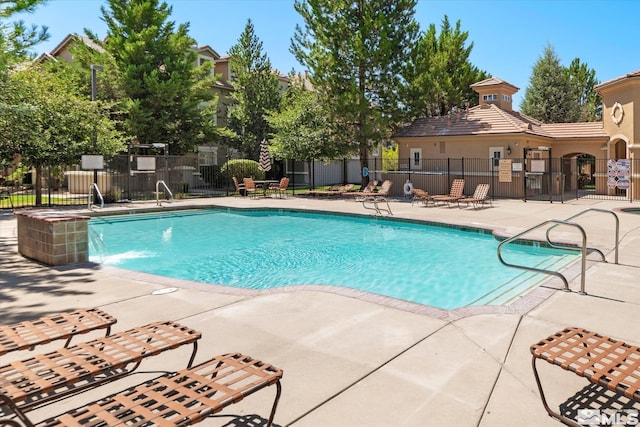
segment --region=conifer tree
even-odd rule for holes
[[[521,112],[545,123],[566,123],[578,121],[580,114],[579,106],[576,102],[578,98],[576,88],[571,82],[569,74],[561,64],[559,59],[552,46],[548,44],[544,50],[544,54],[540,57],[534,66],[529,85],[526,90],[524,98],[520,108]]]
[[[270,61],[263,51],[263,45],[256,35],[252,21],[249,19],[237,42],[229,49],[229,61],[232,74],[231,83],[235,89],[231,96],[234,102],[229,108],[229,127],[236,133],[237,138],[230,143],[242,152],[248,157],[254,160],[258,159],[261,140],[269,138],[270,129],[266,116],[268,112],[278,111],[280,104],[280,87],[276,71],[272,69]]]
[[[215,106],[211,90],[214,80],[210,64],[196,65],[197,56],[193,48],[196,42],[188,34],[189,24],[181,24],[176,27],[174,22],[169,20],[172,9],[166,2],[157,0],[107,0],[108,7],[101,7],[102,16],[107,25],[107,42],[101,42],[96,35],[87,32],[94,42],[99,43],[113,58],[118,70],[121,89],[125,98],[123,108],[126,113],[125,130],[140,143],[163,143],[169,144],[171,154],[181,154],[190,150],[199,143],[209,142],[217,136],[214,122]]]
[[[367,156],[373,145],[386,141],[392,131],[403,119],[403,94],[407,64],[411,62],[412,47],[418,36],[419,27],[414,17],[416,0],[295,0],[294,7],[304,20],[304,29],[298,26],[292,41],[291,50],[301,64],[308,68],[312,85],[323,97],[323,102],[328,110],[334,132],[340,135],[346,143],[352,143],[360,158],[361,171],[367,164]],[[362,177],[363,184],[368,179]]]

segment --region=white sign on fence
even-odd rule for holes
[[[104,157],[101,155],[82,155],[81,160],[81,168],[85,170],[100,170],[104,169]]]

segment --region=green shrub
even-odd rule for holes
[[[230,181],[232,176],[235,176],[241,182],[244,177],[252,177],[257,180],[264,180],[265,172],[259,169],[259,163],[253,160],[245,159],[233,159],[226,162],[220,169],[221,176],[226,177],[228,176]]]

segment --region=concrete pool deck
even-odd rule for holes
[[[580,279],[577,273],[570,277],[571,292],[558,291],[559,281],[544,286],[545,299],[530,301],[519,310],[500,308],[463,310],[453,314],[416,310],[410,307],[330,292],[323,289],[275,291],[260,293],[220,292],[218,288],[136,274],[122,274],[122,270],[89,264],[52,268],[25,259],[17,253],[16,220],[10,212],[0,213],[0,323],[6,324],[74,308],[99,307],[118,318],[115,331],[158,320],[173,319],[203,332],[196,363],[218,353],[243,352],[284,369],[283,392],[275,419],[275,425],[311,427],[320,426],[559,426],[543,410],[531,368],[530,345],[565,327],[579,326],[635,344],[640,343],[640,328],[634,326],[640,302],[640,215],[620,212],[620,243],[619,264],[613,264],[614,221],[612,216],[595,211],[575,220],[587,229],[588,244],[605,250],[609,264],[589,260],[586,273],[586,295],[579,295]],[[402,200],[390,202],[394,216],[494,229],[509,236],[549,219],[565,219],[588,208],[607,210],[636,207],[638,203],[584,199],[563,203],[498,200],[490,207],[478,210],[441,207],[424,207]],[[185,366],[190,350],[185,347],[144,361],[137,374],[30,413],[36,421],[157,375],[151,371],[180,369]],[[371,214],[354,200],[316,200],[308,198],[260,199],[229,197],[212,199],[175,201],[170,208],[195,206],[274,207]],[[262,426],[268,414],[276,389],[268,387],[199,425],[208,426]],[[540,369],[548,400],[556,407],[588,384],[585,380],[542,362]],[[155,208],[155,202],[104,208],[108,211]],[[575,240],[576,232],[562,227],[553,238]],[[158,295],[151,292],[175,286],[177,291]]]

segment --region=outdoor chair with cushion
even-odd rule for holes
[[[39,406],[43,404],[122,377],[134,371],[144,359],[187,344],[193,344],[193,349],[187,367],[191,367],[197,351],[197,341],[201,338],[201,333],[172,321],[156,322],[105,337],[82,343],[0,366],[0,393],[24,410]]]
[[[474,192],[473,196],[469,197],[464,197],[457,200],[459,208],[461,203],[466,203],[467,207],[471,204],[475,210],[479,205],[483,205],[487,199],[491,205],[491,200],[488,196],[490,185],[488,184],[478,184]]]
[[[445,195],[433,195],[434,203],[445,203],[449,204],[455,202],[459,199],[463,197],[464,185],[464,179],[455,179],[452,183],[451,188],[449,194]]]
[[[25,321],[15,324],[0,326],[0,356],[14,351],[33,350],[36,346],[43,345],[58,340],[66,340],[64,347],[68,347],[72,338],[77,335],[100,329],[106,329],[106,337],[110,334],[111,326],[117,322],[114,317],[96,308],[59,313],[29,321]]]
[[[286,193],[289,183],[289,178],[287,177],[283,177],[278,184],[272,184],[269,186],[269,190],[277,194],[280,199],[283,195],[286,197]]]
[[[166,374],[95,401],[84,406],[50,418],[37,425],[46,427],[80,425],[103,426],[117,426],[124,425],[184,426],[196,424],[221,411],[225,408],[266,387],[276,384],[276,394],[266,427],[271,427],[281,393],[281,380],[283,371],[269,364],[239,353],[234,353],[214,357],[207,361],[191,368]],[[32,425],[25,413],[0,394],[0,402],[5,401],[15,415],[26,425]]]

